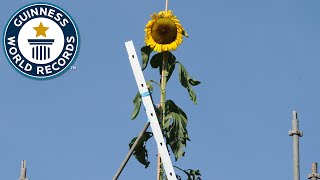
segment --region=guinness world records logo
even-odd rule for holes
[[[76,26],[70,16],[63,10],[51,4],[39,3],[26,6],[13,15],[6,27],[4,34],[4,46],[5,52],[9,61],[18,71],[27,76],[38,79],[47,79],[58,75],[65,71],[73,62],[76,56],[79,38]]]

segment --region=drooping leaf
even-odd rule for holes
[[[176,61],[176,57],[169,51],[167,52],[168,58],[168,63],[171,64],[175,63]]]
[[[173,166],[183,172],[187,175],[187,180],[201,180],[201,175],[200,170],[196,170],[190,169],[184,170],[176,166]]]
[[[150,55],[153,50],[152,50],[150,46],[145,46],[141,48],[142,62],[142,70],[143,70],[147,67]]]
[[[167,100],[166,103],[166,115],[164,121],[164,126],[165,134],[167,142],[171,148],[171,149],[175,156],[176,161],[177,160],[185,154],[184,149],[186,146],[186,140],[190,141],[188,134],[187,128],[187,116],[183,111],[183,110],[176,105],[172,100]]]
[[[135,95],[135,96],[133,100],[134,108],[133,112],[131,114],[131,120],[134,120],[136,118],[140,111],[142,102],[141,96],[139,92]],[[152,82],[154,81],[151,80],[147,81],[147,83],[146,83],[149,91],[151,94],[153,90],[153,86]]]
[[[150,64],[152,68],[157,68],[161,66],[163,58],[163,52],[159,53],[158,53],[154,55],[153,55],[150,61]]]
[[[197,98],[194,90],[190,87],[188,89],[189,96],[192,101],[196,104],[197,102]]]
[[[134,120],[137,116],[139,113],[141,106],[141,102],[142,102],[140,93],[138,92],[134,98],[133,100],[134,108],[133,112],[131,114],[131,120]]]
[[[169,80],[175,68],[176,60],[175,56],[170,52],[168,52],[168,72],[167,81]]]
[[[190,77],[184,66],[180,63],[179,64],[179,80],[182,86],[186,88],[190,87],[189,86],[189,84],[188,80]]]
[[[150,163],[148,159],[148,152],[146,148],[146,143],[151,136],[152,138],[153,134],[150,132],[145,132],[140,140],[137,145],[133,153],[133,154],[137,160],[147,168],[148,167]],[[138,138],[136,137],[134,138],[133,138],[129,145],[129,148],[131,148],[136,140]]]
[[[201,177],[200,170],[197,170],[189,169],[185,171],[186,174],[188,178],[188,180],[201,180]]]
[[[189,82],[192,86],[196,86],[200,84],[201,82],[197,80],[191,78],[188,80]]]
[[[192,86],[195,86],[201,83],[201,82],[190,77],[189,73],[187,71],[183,65],[179,62],[178,61],[179,65],[179,80],[182,86],[185,87],[188,91],[190,99],[196,104],[197,102],[196,94],[192,88]]]

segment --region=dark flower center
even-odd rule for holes
[[[174,41],[176,41],[175,40],[177,36],[177,28],[174,22],[170,19],[164,18],[159,18],[154,24],[151,30],[151,35],[154,41],[159,44],[168,44]]]

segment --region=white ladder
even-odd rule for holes
[[[168,180],[176,180],[176,176],[173,167],[163,136],[155,110],[150,95],[145,79],[142,72],[136,52],[132,41],[129,41],[125,43],[125,44],[129,57],[129,59],[135,78],[139,91],[141,95],[142,101],[145,107],[147,116],[150,122],[151,127],[157,146],[163,165]]]

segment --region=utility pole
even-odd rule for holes
[[[296,111],[293,111],[292,128],[291,132],[290,130],[288,135],[293,137],[293,172],[294,180],[300,180],[300,173],[299,156],[299,137],[302,137],[303,135],[304,134],[300,131],[299,130],[299,125],[298,116]]]
[[[317,169],[317,163],[315,162],[313,163],[312,164],[312,173],[308,175],[308,179],[315,180],[316,180],[320,179],[320,174],[318,174]]]
[[[21,165],[20,177],[19,180],[29,180],[26,176],[27,171],[26,164],[26,160],[22,160]]]

